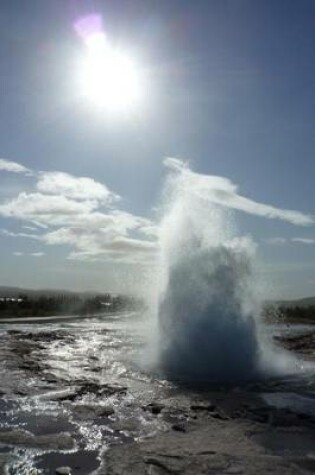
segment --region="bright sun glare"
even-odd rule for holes
[[[142,98],[143,86],[141,83],[140,72],[136,65],[130,58],[111,46],[103,32],[97,32],[85,38],[86,51],[84,56],[80,65],[79,79],[80,93],[97,106],[116,111],[125,111],[137,106]]]

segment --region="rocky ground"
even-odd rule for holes
[[[301,335],[289,337],[275,337],[275,340],[279,342],[282,346],[289,350],[294,351],[303,355],[305,355],[315,359],[315,331],[312,331],[305,334],[305,333]]]
[[[9,332],[1,356],[10,361],[11,375],[6,385],[7,393],[0,401],[0,474],[21,475],[87,475],[93,473],[100,475],[237,474],[306,474],[315,472],[315,379],[269,380],[237,387],[194,388],[182,387],[139,378],[135,382],[133,373],[119,379],[121,384],[96,378],[106,363],[98,361],[96,354],[89,353],[73,359],[87,374],[85,378],[80,379],[70,361],[66,372],[59,364],[64,361],[64,349],[71,347],[71,355],[75,354],[76,348],[81,351],[82,342],[77,346],[76,335],[68,330],[57,331],[23,332],[17,330]],[[315,354],[315,331],[301,335],[277,338],[279,344],[312,360]],[[104,330],[98,341],[103,342],[106,334]],[[108,340],[112,348],[114,339],[112,334]],[[116,352],[112,358],[116,365]]]
[[[160,475],[243,474],[254,475],[270,473],[275,474],[300,474],[315,473],[315,399],[312,400],[314,412],[308,414],[286,407],[272,407],[264,402],[260,395],[264,388],[255,385],[251,387],[208,392],[191,404],[191,397],[179,398],[157,401],[144,409],[152,411],[158,417],[166,417],[173,413],[180,414],[180,423],[174,423],[167,432],[148,439],[111,447],[103,456],[103,467],[99,473],[110,475]],[[277,338],[282,345],[289,349],[308,355],[315,356],[315,331],[306,335],[287,338]]]

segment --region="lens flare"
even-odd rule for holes
[[[102,21],[99,15],[91,15],[76,22],[75,29],[84,42],[85,46],[85,51],[83,56],[80,61],[78,74],[80,94],[96,106],[101,107],[111,110],[127,110],[134,107],[139,104],[143,96],[143,86],[139,69],[135,63],[125,54],[110,44],[109,40],[103,30]]]

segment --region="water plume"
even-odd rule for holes
[[[201,383],[246,381],[254,379],[269,365],[266,344],[261,335],[260,328],[260,307],[255,286],[255,273],[253,267],[256,246],[250,237],[240,236],[231,210],[220,202],[227,194],[235,191],[234,185],[224,178],[198,175],[192,172],[187,165],[177,159],[168,159],[166,163],[171,169],[165,192],[165,212],[160,228],[161,263],[162,275],[159,292],[158,315],[159,338],[158,347],[160,367],[167,378],[180,381]]]

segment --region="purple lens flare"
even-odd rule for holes
[[[74,28],[77,34],[86,42],[91,36],[98,34],[104,34],[103,24],[103,20],[100,14],[90,14],[86,16],[79,18],[74,24]]]

